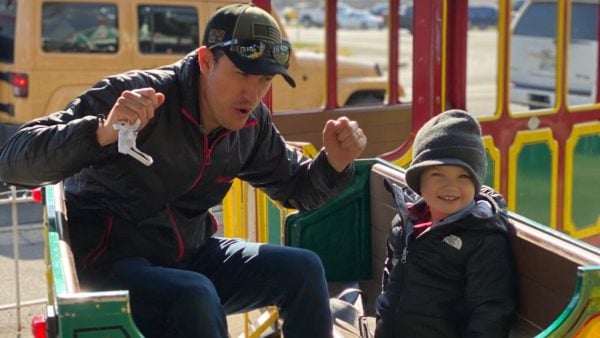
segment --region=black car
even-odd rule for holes
[[[498,17],[498,11],[497,7],[492,6],[488,5],[473,5],[469,7],[469,15],[468,13],[469,21],[469,27],[474,28],[485,29],[489,27],[494,27],[497,25]]]

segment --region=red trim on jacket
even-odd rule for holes
[[[103,253],[107,250],[108,246],[109,238],[111,233],[114,220],[113,216],[109,215],[106,220],[103,233],[101,238],[97,246],[85,257],[84,262],[84,268],[87,268],[93,265]]]

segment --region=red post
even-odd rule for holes
[[[270,13],[271,13],[271,0],[253,0],[254,5],[255,4],[259,7]],[[272,88],[270,88],[263,98],[263,102],[269,109],[272,113]]]
[[[325,109],[333,109],[338,107],[337,96],[337,29],[337,0],[327,0],[326,5],[325,47],[326,67],[326,79],[327,87]]]

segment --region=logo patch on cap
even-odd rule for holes
[[[212,44],[216,43],[223,42],[226,32],[225,30],[215,29],[211,29],[208,33],[207,44]]]

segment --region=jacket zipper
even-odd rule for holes
[[[196,187],[203,177],[207,167],[210,165],[211,159],[212,154],[214,146],[223,138],[231,132],[228,131],[218,136],[209,146],[208,141],[208,136],[202,133],[203,140],[205,145],[203,148],[203,160],[201,164],[200,171],[198,175],[190,187],[185,191],[188,192],[192,190],[192,189]]]
[[[185,191],[188,192],[194,188],[198,184],[202,178],[206,169],[210,163],[210,160],[212,153],[214,145],[228,134],[230,132],[226,132],[218,136],[218,138],[214,140],[212,144],[208,145],[208,135],[202,134],[203,139],[204,143],[203,152],[203,158],[200,169],[200,173],[194,181],[192,185]],[[185,243],[182,236],[181,231],[172,212],[170,204],[166,205],[171,223],[177,242],[178,250],[177,248],[176,262],[179,262],[183,258],[185,251]]]
[[[401,264],[405,264],[407,260],[407,258],[408,250],[406,244],[403,249],[403,251],[401,257]]]

